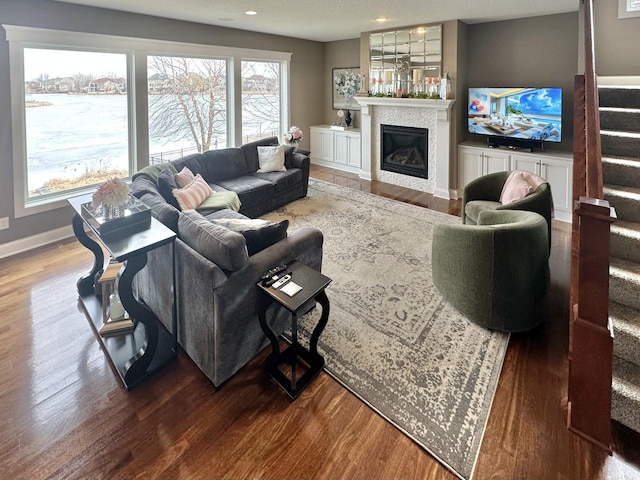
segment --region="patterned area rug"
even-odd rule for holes
[[[331,303],[329,322],[319,341],[319,349],[326,361],[326,371],[460,477],[466,479],[471,477],[478,454],[509,339],[507,334],[490,332],[473,324],[446,303],[431,282],[431,242],[434,223],[460,223],[460,218],[312,179],[307,197],[263,217],[273,220],[289,218],[291,231],[307,225],[319,228],[324,234],[323,272],[334,280],[326,291]],[[300,336],[308,338],[320,313],[315,310],[301,321]]]

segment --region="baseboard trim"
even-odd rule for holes
[[[71,225],[63,227],[13,241],[0,245],[0,259],[4,258],[36,248],[68,238],[74,235]]]

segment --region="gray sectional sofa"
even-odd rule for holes
[[[321,270],[323,237],[319,230],[309,227],[286,233],[287,222],[270,226],[268,233],[258,234],[260,246],[247,249],[249,242],[255,243],[255,237],[212,223],[258,216],[306,195],[308,185],[309,157],[289,151],[286,157],[287,172],[257,173],[258,165],[257,146],[277,143],[277,138],[273,137],[240,147],[208,152],[182,158],[170,163],[177,171],[187,165],[195,174],[199,173],[218,192],[228,190],[236,191],[242,203],[239,212],[226,209],[198,212],[194,210],[181,211],[170,204],[159,191],[158,180],[162,167],[143,170],[133,177],[132,193],[151,207],[153,216],[178,233],[174,251],[170,245],[149,252],[147,266],[136,275],[136,286],[140,297],[158,316],[168,330],[172,332],[172,271],[175,253],[178,341],[187,354],[216,386],[220,386],[269,343],[258,322],[258,291],[256,284],[264,272],[277,265],[297,260],[317,270]],[[277,334],[290,327],[290,314],[281,307],[272,306],[268,311],[268,321]]]

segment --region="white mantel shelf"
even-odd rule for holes
[[[453,136],[452,110],[455,100],[357,96],[353,98],[361,107],[361,154],[362,160],[360,177],[367,180],[377,179],[398,185],[425,191],[441,198],[451,199],[450,181],[451,163],[451,153],[454,149],[451,144]],[[409,126],[424,127],[429,125],[429,179],[418,179],[384,171],[380,169],[379,127],[383,118],[388,122]],[[415,113],[404,109],[405,108],[416,109]]]
[[[408,98],[384,97],[359,97],[357,96],[353,98],[361,105],[376,105],[402,107],[413,107],[441,109],[450,110],[455,102],[455,100],[436,100],[430,99]]]

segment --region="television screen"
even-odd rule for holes
[[[468,131],[472,133],[538,141],[561,142],[562,122],[562,89],[558,88],[469,88],[468,115]]]

